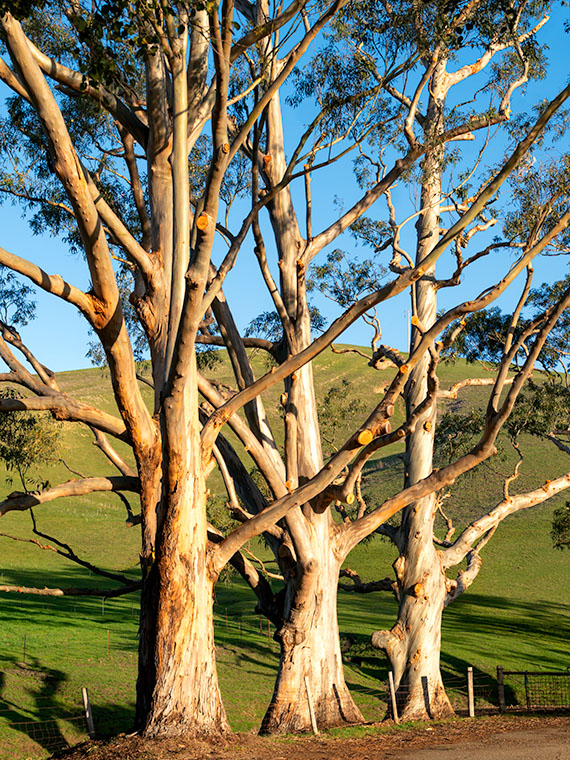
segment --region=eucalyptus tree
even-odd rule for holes
[[[554,221],[546,201],[538,211],[544,215],[522,241],[512,223],[504,238],[476,250],[476,241],[497,223],[496,213],[486,208],[471,216],[471,225],[454,238],[454,270],[450,277],[438,278],[430,257],[446,236],[446,215],[452,228],[455,215],[464,215],[487,182],[481,166],[491,135],[512,119],[514,94],[531,79],[545,77],[544,53],[536,38],[548,19],[546,3],[366,3],[343,10],[334,22],[333,43],[305,79],[305,90],[338,94],[358,75],[364,89],[378,84],[400,107],[399,131],[391,139],[402,141],[411,152],[421,143],[425,147],[419,171],[408,173],[406,182],[415,184],[419,197],[414,211],[400,210],[394,185],[387,189],[388,223],[364,218],[352,227],[355,234],[374,246],[377,253],[391,248],[390,269],[396,273],[412,265],[423,274],[411,287],[412,330],[410,355],[437,322],[438,290],[459,285],[476,262],[506,250],[523,250],[519,263],[531,252],[536,255],[564,229],[568,193],[560,191],[559,205],[565,206]],[[465,544],[451,562],[451,547],[444,556],[433,537],[438,497],[433,493],[407,506],[398,527],[384,526],[380,529],[395,542],[399,555],[395,564],[399,603],[398,621],[392,630],[375,633],[372,644],[386,651],[395,675],[399,709],[404,718],[438,717],[452,712],[442,683],[439,666],[441,615],[444,607],[465,584],[468,576],[461,570],[456,581],[447,578],[446,571],[466,556],[479,556]],[[425,420],[406,436],[405,486],[420,482],[434,471],[433,448],[437,427],[437,408],[433,404]],[[403,395],[409,416],[427,400],[433,358],[427,353],[410,371]],[[357,168],[363,181],[369,181],[373,172],[386,171],[387,148],[370,140],[361,145]],[[416,61],[415,77],[407,70],[403,79],[387,81],[383,68],[395,49],[404,50]],[[376,329],[371,364],[386,356],[406,367],[405,357],[380,344],[380,320],[373,314]],[[415,252],[407,252],[405,224],[415,220]],[[497,347],[503,361],[510,353],[512,340]],[[349,65],[337,52],[339,44],[349,51]],[[480,133],[478,154],[469,145]],[[491,396],[490,409],[498,410],[497,394]],[[449,334],[456,338],[462,325]],[[383,99],[383,113],[390,111]],[[467,141],[468,150],[458,148]],[[516,118],[526,121],[526,113]],[[457,387],[446,393],[457,394]]]
[[[409,4],[403,4],[387,28],[385,21],[395,7],[361,5],[342,10],[335,19],[333,41],[312,60],[308,73],[298,76],[296,101],[306,94],[316,95],[316,116],[304,132],[305,156],[297,149],[287,163],[281,109],[276,95],[260,120],[252,150],[262,146],[253,174],[259,173],[265,186],[259,191],[256,176],[252,192],[266,193],[303,161],[305,198],[298,204],[287,186],[267,208],[279,267],[279,283],[274,282],[268,260],[268,242],[257,220],[254,226],[256,256],[275,307],[270,326],[281,326],[273,340],[263,345],[278,363],[309,346],[311,325],[305,273],[324,245],[333,243],[349,226],[357,235],[374,243],[377,252],[392,246],[391,270],[403,277],[414,261],[404,253],[390,193],[395,183],[413,168],[418,149],[424,157],[421,172],[423,187],[438,192],[446,143],[473,139],[473,132],[507,122],[512,93],[526,81],[531,63],[536,69],[540,57],[533,48],[527,54],[520,49],[544,23],[540,18],[533,29],[519,7],[484,5],[484,14],[474,23],[475,8],[452,11],[428,4],[419,12],[413,29],[403,19]],[[265,610],[275,623],[282,653],[274,695],[262,727],[266,732],[310,728],[310,719],[304,684],[308,677],[319,726],[359,720],[360,715],[346,688],[342,670],[336,619],[336,579],[343,560],[360,531],[365,512],[358,506],[351,522],[346,509],[339,507],[346,520],[340,529],[330,511],[317,504],[295,509],[267,538],[277,558],[285,586]],[[258,467],[272,488],[279,480],[281,491],[313,476],[322,466],[321,440],[311,370],[308,366],[286,382],[282,402],[285,409],[284,458],[278,455],[273,433],[266,429],[263,439],[270,458]],[[455,83],[462,82],[500,52],[520,51],[520,69],[511,64],[510,77],[493,77],[492,88],[499,93],[500,108],[475,115],[470,109],[454,112],[452,119],[444,119],[445,96],[452,82],[443,83],[448,58],[464,47],[465,26],[477,27],[475,40],[469,38],[467,49],[485,47],[482,61],[455,73]],[[321,234],[313,234],[312,182],[349,149],[360,151],[357,172],[369,182],[362,197]],[[418,236],[422,242],[415,265],[422,275],[414,284],[414,323],[427,330],[436,324],[434,276],[421,266],[439,238],[438,208],[433,193],[420,201]],[[408,410],[408,447],[421,440],[429,449],[435,410],[422,427],[416,424],[418,409],[422,415],[432,393],[426,388],[434,357],[427,353],[411,373],[405,394],[417,393]],[[343,309],[362,302],[381,285],[377,276],[353,264],[333,291]],[[378,445],[372,442],[355,467],[324,494],[324,501],[355,503],[354,488],[358,489],[361,467]],[[492,224],[482,207],[470,218],[471,226],[457,239],[457,272],[447,285],[457,284],[466,265],[461,252],[472,235]],[[439,674],[438,648],[427,672],[434,705],[447,703]],[[417,360],[413,349],[411,363],[377,342],[374,361],[393,354],[402,376]],[[384,193],[392,213],[388,222],[363,216]],[[405,485],[413,485],[431,473],[414,451],[410,456],[412,475]],[[395,397],[392,385],[379,407],[384,410],[387,435]],[[238,337],[227,332],[223,339],[205,335],[203,342],[225,344],[237,354]],[[452,199],[450,211],[467,212],[477,195]],[[413,666],[419,673],[412,697],[415,706],[422,697],[421,676],[427,673],[424,662]],[[340,259],[334,252],[316,271],[329,274]],[[425,89],[428,99],[428,116],[419,113],[419,100]],[[409,95],[397,89],[400,84],[415,80],[417,88]],[[402,693],[410,689],[399,665],[396,670]],[[428,42],[424,28],[435,28],[440,36]],[[421,124],[423,141],[413,135],[414,122]],[[236,506],[233,512],[245,521],[248,517]],[[377,316],[363,314],[372,324],[379,324]],[[433,293],[428,306],[424,302],[425,293]],[[421,616],[417,604],[409,616]],[[400,662],[408,662],[407,653],[401,652]],[[331,148],[341,146],[331,160]],[[379,158],[366,155],[374,150]]]
[[[50,225],[84,254],[91,283],[85,290],[0,247],[0,263],[81,312],[93,330],[107,360],[118,415],[102,411],[63,392],[55,375],[17,338],[3,332],[0,351],[10,379],[30,393],[21,399],[0,399],[0,411],[50,411],[56,418],[89,425],[118,476],[73,480],[29,495],[9,497],[0,504],[0,514],[92,491],[135,491],[140,503],[142,589],[136,723],[147,734],[217,734],[229,731],[216,676],[212,612],[213,586],[222,567],[232,559],[281,622],[282,657],[279,679],[266,726],[305,727],[308,711],[298,692],[306,674],[313,682],[318,714],[327,722],[359,719],[342,678],[334,601],[339,562],[357,542],[406,505],[444,486],[488,456],[544,341],[570,298],[565,292],[546,315],[521,371],[498,408],[490,410],[480,440],[463,456],[405,489],[351,523],[334,524],[329,509],[337,501],[351,502],[352,489],[366,461],[381,447],[406,439],[431,413],[438,388],[434,370],[440,351],[434,340],[456,317],[485,307],[501,294],[534,254],[530,252],[478,299],[449,310],[424,332],[405,363],[400,363],[383,398],[334,455],[323,464],[309,362],[358,318],[421,279],[447,248],[473,224],[570,93],[568,87],[546,107],[472,204],[418,265],[396,267],[394,279],[361,294],[321,336],[311,341],[305,277],[311,259],[365,213],[432,145],[432,139],[394,151],[389,165],[352,206],[318,234],[312,228],[309,174],[317,169],[319,149],[331,150],[339,137],[328,129],[335,109],[322,109],[286,161],[279,89],[322,28],[343,8],[344,0],[309,7],[300,0],[270,12],[265,4],[237,4],[246,32],[235,19],[233,2],[214,5],[120,1],[101,5],[57,0],[35,9],[31,3],[2,5],[0,77],[13,93],[5,117],[14,131],[4,129],[2,191],[29,207],[35,229]],[[241,339],[222,289],[251,228],[255,238],[255,253],[283,328],[283,340],[271,346],[256,338]],[[286,581],[283,604],[238,550],[249,538],[264,532],[273,539]],[[225,536],[207,524],[206,478],[218,463],[242,523]],[[220,220],[223,185],[242,153],[250,162],[251,202],[232,231]],[[197,371],[196,347],[218,339],[227,346],[238,386],[234,393]],[[427,393],[395,431],[389,428],[395,402],[426,352],[431,358]],[[285,458],[280,458],[259,394],[278,383],[285,382]],[[154,401],[149,411],[141,395],[133,346],[142,328],[150,355]],[[268,499],[257,489],[221,430],[227,422],[268,483]],[[384,91],[417,57],[404,43],[370,96]],[[278,365],[256,381],[244,349],[249,345],[270,348]],[[266,208],[269,214],[279,259],[279,288],[268,263],[259,215]],[[302,235],[288,184],[295,179],[304,180],[306,234]],[[367,106],[365,92],[353,114],[339,107],[334,127],[345,131]],[[477,124],[471,118],[432,138],[437,143],[471,133]],[[228,250],[217,267],[211,258],[218,235],[228,240]],[[132,448],[134,465],[122,458],[108,438],[124,441]],[[506,378],[500,372],[493,392],[498,399]],[[130,277],[132,292],[127,301],[120,284]],[[403,102],[412,122],[418,102]],[[321,647],[327,656],[310,667]],[[361,145],[368,129],[364,127],[355,144]],[[214,318],[221,335],[211,336]],[[418,97],[431,75],[418,84]]]
[[[136,490],[140,493],[142,534],[141,571],[143,576],[136,720],[150,734],[185,732],[197,734],[229,730],[217,684],[212,622],[212,589],[219,570],[247,538],[285,513],[296,498],[289,494],[249,524],[216,544],[208,541],[205,482],[217,433],[229,416],[224,410],[211,418],[200,439],[195,342],[203,317],[216,297],[249,228],[256,206],[245,218],[220,268],[212,276],[211,253],[216,231],[220,189],[228,167],[249,136],[250,127],[325,24],[344,3],[338,0],[312,13],[296,0],[270,16],[262,13],[238,36],[232,1],[218,8],[185,3],[123,2],[97,4],[70,2],[2,4],[1,30],[5,56],[0,63],[0,75],[13,94],[7,112],[16,129],[3,145],[6,169],[2,188],[38,211],[34,221],[58,224],[85,256],[91,281],[90,290],[80,289],[23,258],[1,249],[0,263],[78,309],[93,329],[105,354],[120,416],[116,417],[66,396],[52,373],[25,349],[33,374],[13,354],[23,348],[14,341],[2,340],[2,356],[10,370],[10,379],[34,394],[30,398],[2,400],[2,409],[50,410],[57,418],[91,424],[121,477],[73,481],[57,494],[70,495],[96,490]],[[228,117],[230,82],[246,51],[282,28],[288,48],[279,71],[267,72],[263,91],[243,123],[234,129]],[[133,280],[132,306],[148,340],[155,393],[154,410],[148,411],[138,386],[136,368],[113,258],[115,250],[126,261]],[[197,198],[191,198],[187,156],[210,121],[211,145],[207,175]],[[116,452],[105,436],[114,436],[131,444],[136,464],[136,473]],[[30,505],[15,498],[4,503],[1,512]],[[301,33],[294,33],[301,12],[306,23]],[[49,500],[49,493],[40,493],[36,503]],[[107,182],[110,175],[127,181]],[[117,160],[125,167],[118,176]]]

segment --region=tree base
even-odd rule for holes
[[[417,689],[407,698],[402,700],[402,705],[398,704],[398,714],[400,720],[404,722],[438,720],[442,720],[448,718],[455,717],[455,713],[442,686],[433,694],[428,696],[424,693],[418,693]],[[398,703],[400,702],[397,695]]]
[[[208,741],[231,738],[233,733],[224,715],[217,720],[200,723],[194,714],[179,720],[174,719],[171,715],[162,720],[150,720],[140,734],[144,739],[175,738],[183,738],[187,740],[201,740]]]
[[[279,704],[275,702],[271,703],[263,720],[259,733],[261,735],[277,735],[281,734],[311,732],[312,728],[306,695],[303,700]],[[349,694],[347,698],[342,699],[335,688],[335,694],[329,697],[321,699],[313,705],[318,730],[353,726],[364,722],[364,718]]]

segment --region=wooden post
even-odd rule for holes
[[[267,625],[267,630],[268,642],[271,643],[271,635],[270,622],[268,618]]]
[[[399,719],[397,707],[395,687],[393,675],[393,671],[389,671],[388,675],[389,683],[389,687],[391,703],[392,713],[393,719],[396,724],[399,724],[400,720]]]
[[[87,725],[88,734],[91,739],[95,739],[95,731],[93,717],[87,688],[83,686],[82,690],[83,704],[84,704],[85,714]]]
[[[504,675],[502,666],[497,666],[497,678],[498,688],[499,708],[502,713],[506,710],[505,696],[504,687]]]
[[[319,733],[314,712],[308,677],[306,675],[304,678],[308,703],[309,712],[313,733],[314,735],[318,735]]]
[[[475,717],[474,687],[473,669],[470,665],[467,669],[467,681],[468,703],[468,714],[470,718]]]

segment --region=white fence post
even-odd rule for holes
[[[82,690],[83,704],[84,704],[85,714],[87,725],[88,734],[91,739],[95,739],[95,730],[92,712],[87,688],[83,686]]]
[[[475,717],[474,687],[473,667],[469,666],[467,669],[467,681],[468,703],[468,714],[470,718]]]
[[[392,712],[394,722],[397,724],[400,723],[397,708],[396,697],[393,673],[391,670],[388,674],[389,680],[389,686],[391,702]]]

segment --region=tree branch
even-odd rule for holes
[[[76,400],[63,393],[50,393],[52,394],[36,397],[27,397],[15,399],[6,398],[0,399],[0,412],[25,411],[50,411],[57,420],[65,421],[83,422],[128,443],[130,440],[124,424],[121,419]]]
[[[109,477],[97,477],[71,480],[42,491],[26,493],[15,491],[0,503],[0,517],[11,511],[24,511],[38,505],[50,502],[56,499],[72,496],[79,496],[95,492],[129,491],[138,492],[140,487],[138,478],[119,476],[111,476]]]
[[[470,524],[458,537],[453,544],[444,551],[442,557],[442,566],[446,568],[459,564],[467,555],[479,539],[510,515],[521,510],[531,508],[540,504],[559,493],[570,487],[570,473],[550,481],[548,479],[541,488],[522,494],[511,496],[503,500],[487,513]]]

